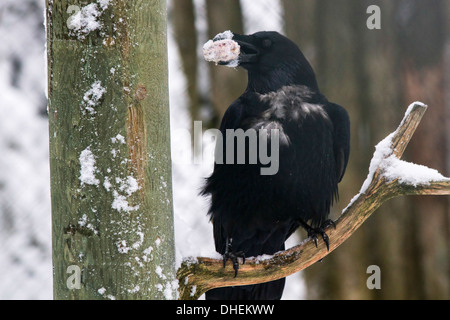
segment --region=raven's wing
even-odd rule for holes
[[[337,104],[328,102],[324,107],[325,110],[328,114],[333,124],[334,136],[334,150],[336,165],[338,181],[341,181],[345,173],[349,157],[350,151],[350,122],[349,117],[347,112],[344,108]]]
[[[241,120],[244,106],[240,98],[229,106],[224,115],[221,122],[219,129],[221,133],[222,143],[216,143],[215,154],[215,160],[221,159],[222,160],[221,164],[215,163],[213,176],[219,172],[220,172],[221,168],[224,168],[222,164],[225,163],[226,159],[227,134],[226,133],[228,129],[237,129],[240,125]],[[222,147],[222,150],[218,149]]]
[[[237,100],[231,104],[225,113],[221,122],[220,128],[219,128],[225,138],[226,135],[226,133],[225,135],[227,129],[237,129],[241,121],[243,106],[241,99]]]

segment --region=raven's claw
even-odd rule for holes
[[[235,276],[236,278],[238,273],[239,267],[239,263],[238,258],[242,258],[243,260],[242,264],[245,264],[245,254],[243,251],[235,252],[232,251],[232,239],[227,239],[226,253],[223,256],[223,264],[224,268],[225,268],[227,260],[231,260],[233,264],[233,268],[235,272]]]
[[[317,249],[318,245],[318,240],[317,235],[320,235],[325,243],[328,251],[329,251],[329,238],[327,234],[326,234],[324,230],[332,225],[335,229],[336,227],[334,221],[330,220],[326,220],[322,225],[322,226],[318,228],[314,228],[303,222],[301,222],[302,227],[307,231],[308,235],[308,237],[312,238]]]
[[[234,253],[232,252],[228,252],[223,255],[223,261],[224,267],[225,269],[226,262],[229,260],[231,260],[233,264],[233,268],[235,272],[235,276],[233,277],[237,277],[238,272],[239,268],[239,263],[238,258],[242,258],[243,259],[243,263],[241,264],[245,264],[245,253],[241,251],[239,252]]]

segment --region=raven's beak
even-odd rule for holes
[[[246,65],[253,64],[257,62],[259,57],[260,52],[258,48],[253,43],[256,41],[252,35],[244,35],[234,34],[232,40],[236,41],[240,46],[239,65],[245,68]]]

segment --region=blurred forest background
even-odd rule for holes
[[[352,126],[351,156],[346,176],[340,186],[340,201],[333,209],[333,219],[337,216],[359,190],[368,173],[369,163],[377,143],[397,128],[409,104],[419,99],[430,107],[406,152],[406,160],[434,168],[446,176],[450,176],[450,0],[444,0],[270,0],[168,0],[169,48],[172,63],[185,78],[181,91],[171,90],[171,94],[189,98],[184,108],[189,116],[187,127],[195,120],[203,122],[203,129],[217,127],[225,110],[246,88],[246,75],[244,71],[217,67],[202,60],[201,49],[203,43],[218,33],[228,30],[238,33],[256,32],[258,28],[277,29],[297,43],[313,66],[321,89],[328,99],[345,107],[350,115]],[[48,167],[48,133],[46,115],[44,52],[45,35],[43,21],[44,0],[2,0],[0,4],[0,184],[0,299],[51,299],[50,205]],[[297,286],[306,286],[301,298],[310,299],[450,299],[450,206],[448,197],[405,197],[392,200],[385,204],[345,243],[323,261],[302,272],[303,280]],[[381,290],[368,290],[366,268],[377,264],[381,270]],[[381,10],[381,30],[369,30],[366,25],[369,5],[378,5]],[[174,167],[174,189],[190,188],[178,182],[178,170]],[[180,205],[185,208],[194,201],[191,196]],[[196,212],[199,220],[207,220],[204,214]]]

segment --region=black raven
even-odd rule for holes
[[[350,124],[348,115],[344,108],[327,100],[320,92],[313,69],[295,43],[276,32],[259,32],[251,35],[234,34],[232,39],[241,46],[237,64],[248,71],[248,86],[244,93],[227,109],[220,127],[224,143],[215,151],[223,154],[223,162],[216,161],[212,175],[207,180],[201,194],[212,196],[209,214],[213,224],[214,237],[216,250],[223,255],[224,261],[231,260],[237,276],[239,265],[237,259],[265,254],[273,254],[284,249],[284,242],[300,226],[306,229],[309,235],[316,241],[320,234],[328,247],[328,238],[323,229],[332,223],[328,218],[330,207],[338,195],[338,185],[345,172],[349,155]],[[266,140],[259,134],[256,144],[246,138],[245,158],[248,162],[251,153],[261,147],[261,142],[266,143],[265,150],[269,150],[275,136],[278,140],[278,162],[276,174],[262,174],[260,169],[269,165],[259,160],[256,164],[228,161],[227,153],[234,152],[240,147],[228,148],[227,134],[230,129],[248,131],[266,129]],[[263,284],[215,289],[206,293],[206,299],[280,299],[284,290],[285,278]],[[224,66],[229,62],[218,62]]]

